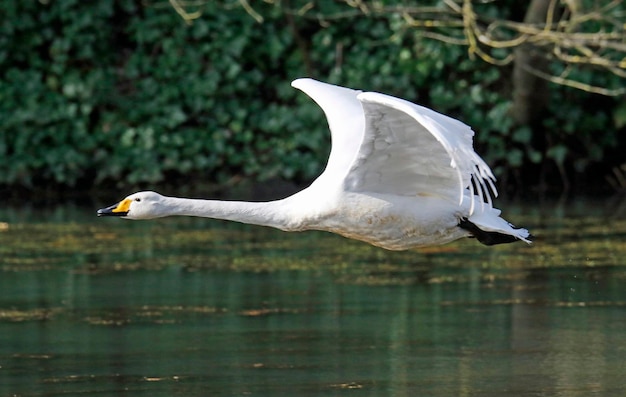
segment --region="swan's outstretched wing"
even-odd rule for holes
[[[324,111],[330,128],[332,144],[329,159],[325,170],[318,180],[328,184],[341,185],[357,156],[363,137],[365,122],[363,110],[361,103],[357,98],[360,91],[324,83],[308,78],[302,78],[292,82],[293,87],[301,90],[314,100]]]
[[[365,115],[365,128],[363,142],[346,180],[346,189],[354,191],[366,191],[404,195],[437,195],[457,200],[460,205],[469,188],[471,204],[470,213],[474,211],[474,195],[481,197],[481,201],[491,203],[491,194],[497,195],[493,182],[494,177],[489,167],[474,151],[472,145],[473,132],[470,127],[461,122],[431,110],[400,99],[379,93],[366,92],[358,95],[358,99],[362,104]]]

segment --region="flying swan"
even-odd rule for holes
[[[442,244],[464,237],[474,237],[483,244],[490,245],[520,240],[530,243],[530,235],[526,229],[514,227],[500,216],[500,211],[492,206],[492,195],[497,196],[493,174],[488,166],[474,151],[472,146],[473,130],[462,122],[404,100],[376,92],[363,92],[304,78],[293,81],[292,86],[306,93],[324,110],[331,131],[332,147],[326,169],[309,187],[287,198],[266,202],[223,201],[169,197],[150,191],[134,193],[117,204],[97,211],[97,216],[116,216],[128,219],[150,219],[174,215],[206,217],[272,227],[288,231],[319,230],[331,232],[390,250],[405,250],[417,247]]]

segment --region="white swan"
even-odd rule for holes
[[[332,148],[326,169],[309,187],[287,198],[268,202],[221,201],[168,197],[149,191],[132,194],[116,205],[98,210],[98,216],[118,216],[129,219],[149,219],[174,215],[207,217],[273,227],[287,231],[320,230],[332,232],[391,250],[403,250],[416,247],[446,243],[462,237],[474,237],[488,245],[520,240],[530,243],[527,229],[515,228],[499,216],[500,210],[492,207],[490,194],[497,195],[491,170],[472,148],[473,130],[459,121],[401,99],[378,93],[358,91],[305,78],[293,81],[292,85],[310,96],[325,112],[332,135]]]

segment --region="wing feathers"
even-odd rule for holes
[[[461,204],[468,188],[470,192],[471,207],[470,214],[475,210],[474,196],[478,197],[481,205],[491,206],[492,195],[497,196],[497,191],[493,183],[495,179],[489,167],[474,151],[472,146],[473,132],[469,126],[457,120],[423,107],[401,99],[378,93],[364,92],[356,96],[363,105],[366,122],[363,144],[356,162],[351,168],[350,174],[356,174],[353,179],[367,176],[368,169],[375,165],[378,173],[394,180],[395,171],[390,167],[386,167],[384,160],[367,158],[373,156],[395,156],[393,150],[404,153],[411,153],[415,159],[411,164],[422,165],[409,171],[416,175],[428,175],[433,171],[438,177],[436,181],[417,177],[413,179],[403,178],[403,186],[392,186],[381,180],[375,181],[387,191],[407,191],[408,185],[418,194],[431,189],[438,193],[448,192],[448,196],[456,198]],[[388,150],[367,150],[369,142],[385,141],[390,141]],[[355,184],[354,180],[351,186],[368,187],[374,184],[360,178]],[[423,169],[424,165],[420,158],[431,159],[430,169]],[[441,170],[443,164],[447,164],[447,169],[443,175]],[[432,145],[433,138],[439,145]],[[407,131],[398,131],[401,127]]]
[[[360,91],[321,82],[308,78],[301,78],[292,82],[292,86],[304,92],[318,104],[325,113],[331,133],[332,146],[326,169],[321,177],[323,181],[330,181],[338,184],[342,183],[356,157],[363,138],[364,124],[363,110],[357,96]]]
[[[326,169],[320,178],[325,182],[342,183],[347,190],[370,191],[403,195],[434,194],[458,201],[460,205],[469,192],[470,214],[474,212],[476,199],[480,201],[481,211],[484,205],[491,207],[492,197],[497,197],[497,191],[493,182],[495,178],[490,168],[473,150],[472,143],[474,133],[466,124],[429,109],[395,97],[373,92],[362,92],[309,79],[297,79],[291,85],[306,93],[323,109],[328,121],[332,138],[332,149]]]

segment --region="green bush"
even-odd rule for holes
[[[585,94],[554,86],[543,136],[525,126],[513,126],[510,115],[510,71],[469,59],[464,48],[422,38],[419,33],[404,30],[398,16],[341,18],[322,22],[314,16],[354,10],[341,3],[321,2],[314,13],[294,14],[280,5],[255,2],[255,10],[265,18],[263,23],[256,22],[236,1],[211,1],[201,6],[202,17],[187,25],[170,7],[144,6],[142,2],[130,0],[82,2],[75,0],[31,2],[8,0],[3,4],[5,16],[0,26],[0,185],[33,188],[49,186],[83,188],[113,184],[126,188],[167,183],[189,184],[188,180],[219,184],[238,177],[260,180],[278,177],[306,183],[322,171],[329,149],[329,135],[322,113],[313,102],[289,86],[290,80],[307,75],[347,86],[386,92],[418,102],[463,120],[477,131],[477,148],[500,175],[547,160],[580,173],[624,144],[614,132],[624,125],[624,107],[612,100],[602,101],[602,107],[594,106]],[[536,183],[536,174],[527,178]]]

